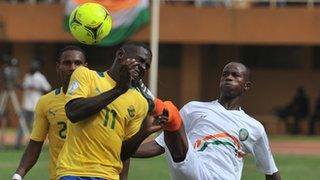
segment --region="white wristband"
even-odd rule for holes
[[[15,173],[12,178],[12,180],[22,180],[22,178],[19,174]]]

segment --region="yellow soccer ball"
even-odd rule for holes
[[[97,3],[85,3],[80,5],[72,11],[71,15],[69,19],[69,27],[72,34],[76,39],[82,43],[90,45],[96,44],[100,43],[102,39],[103,39],[110,33],[112,26],[112,19],[108,11],[101,5]]]

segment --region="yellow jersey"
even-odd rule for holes
[[[49,169],[50,179],[56,179],[56,174],[55,170],[56,166],[56,162],[60,151],[61,150],[65,140],[67,131],[67,118],[65,114],[65,108],[64,110],[65,102],[65,95],[62,90],[62,87],[55,90],[40,97],[35,110],[35,115],[33,127],[30,139],[40,142],[46,141],[45,140],[48,135],[49,145],[49,154],[50,152]]]
[[[122,142],[137,133],[140,128],[142,122],[147,115],[148,107],[147,101],[138,90],[132,88],[120,96],[98,113],[80,122],[68,124],[68,133],[65,144],[59,156],[57,167],[57,171],[58,177],[67,176],[67,175],[76,176],[104,178],[110,180],[118,180],[122,167],[122,163],[120,157]],[[85,67],[79,67],[73,72],[66,95],[66,103],[77,98],[83,98],[96,96],[115,87],[116,83],[106,72],[99,72],[93,71]]]

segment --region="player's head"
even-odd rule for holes
[[[231,62],[227,64],[226,64],[224,68],[223,69],[220,81],[220,98],[229,99],[233,99],[239,97],[243,95],[245,91],[249,90],[251,86],[250,77],[250,71],[244,64],[237,62]]]
[[[75,69],[82,65],[86,66],[87,64],[86,60],[86,56],[84,52],[80,47],[71,45],[72,46],[67,46],[60,50],[56,63],[56,67],[58,75],[63,84],[68,84],[70,79],[71,75]]]
[[[150,67],[152,56],[151,50],[146,46],[143,44],[130,42],[123,45],[117,50],[116,55],[115,62],[114,60],[113,66],[117,66],[125,61],[132,59],[137,60],[135,61],[139,63],[136,67],[135,65],[134,72],[136,73],[131,74],[131,78],[136,81],[141,79]]]

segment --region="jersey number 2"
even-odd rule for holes
[[[59,136],[60,138],[65,139],[66,137],[67,124],[65,122],[61,122],[61,121],[57,123],[61,128],[60,128],[59,132]]]

